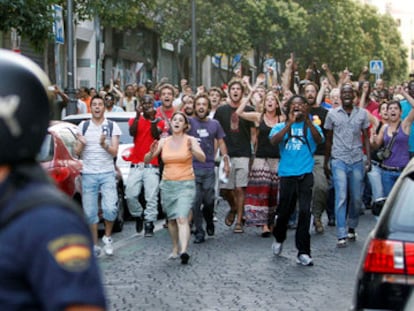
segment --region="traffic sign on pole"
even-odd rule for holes
[[[55,36],[55,42],[59,44],[64,44],[64,31],[63,14],[63,10],[61,6],[57,5],[53,5],[54,11],[54,19],[53,28]]]
[[[383,60],[371,60],[370,63],[370,73],[378,75],[383,74],[384,70]]]

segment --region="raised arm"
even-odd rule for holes
[[[282,86],[284,90],[292,90],[293,88],[293,59],[292,57],[285,61],[285,70],[282,75]]]
[[[254,86],[252,88],[248,96],[242,99],[241,103],[237,109],[236,114],[240,116],[240,117],[249,121],[256,122],[260,122],[261,113],[259,112],[254,111],[248,112],[244,111],[247,104],[251,99],[252,96],[258,85],[259,85],[264,82],[264,77],[259,75]]]
[[[337,82],[331,71],[329,67],[325,62],[323,65],[322,63],[322,69],[324,70],[329,82],[332,87],[333,88],[337,87]]]
[[[324,95],[326,91],[329,87],[329,82],[327,78],[326,78],[322,81],[321,86],[317,95],[317,99],[316,100],[317,106],[320,106],[322,102]]]
[[[402,86],[398,86],[396,90],[397,95],[398,93],[404,96],[404,97],[410,104],[412,108],[411,109],[409,113],[403,121],[402,124],[402,128],[405,134],[409,135],[410,133],[412,124],[414,120],[414,99],[410,96],[408,92],[406,92],[404,88]]]
[[[358,79],[358,81],[367,81],[369,77],[369,70],[367,66],[364,66],[359,74]]]
[[[113,92],[117,94],[119,98],[119,101],[121,105],[123,104],[124,94],[124,93],[119,90],[118,89],[118,88],[114,86],[113,80],[111,78],[110,83],[110,88],[108,92]]]

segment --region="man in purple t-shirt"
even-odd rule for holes
[[[194,101],[194,109],[195,117],[189,118],[190,126],[189,135],[196,137],[200,145],[206,156],[206,161],[202,163],[193,158],[193,164],[196,181],[196,199],[193,206],[193,222],[195,226],[195,238],[194,243],[201,243],[205,241],[205,232],[203,228],[203,216],[206,221],[206,231],[209,236],[214,235],[214,224],[213,219],[215,191],[214,189],[216,176],[214,171],[216,150],[217,145],[224,159],[224,172],[228,175],[230,170],[229,163],[229,159],[227,155],[227,149],[223,138],[225,134],[219,122],[216,120],[208,118],[209,113],[211,109],[211,104],[208,95],[203,93],[197,96]]]

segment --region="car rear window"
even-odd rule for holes
[[[403,182],[401,183],[397,194],[394,198],[394,201],[390,203],[393,205],[390,217],[390,222],[391,226],[398,230],[405,231],[414,232],[414,210],[413,206],[414,198],[414,172],[412,174],[404,178]]]
[[[115,118],[109,117],[108,119],[117,123],[120,128],[122,133],[120,137],[120,144],[133,144],[133,139],[129,134],[129,126],[128,124],[129,118]],[[73,119],[65,119],[66,122],[70,122],[77,125],[86,119],[77,119],[71,118]]]
[[[68,128],[64,128],[59,131],[59,135],[69,152],[72,156],[73,157],[77,158],[75,151],[75,145],[77,140],[76,133],[71,130],[73,129]]]
[[[128,120],[124,120],[120,121],[114,121],[117,123],[121,130],[122,134],[120,137],[120,144],[131,144],[133,143],[133,139],[130,135],[129,133],[129,129]]]

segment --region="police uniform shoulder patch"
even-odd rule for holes
[[[77,272],[86,270],[89,267],[92,255],[92,253],[89,245],[89,241],[87,237],[83,235],[77,234],[69,234],[57,238],[53,240],[48,243],[48,249],[54,259],[59,266],[66,270],[73,272]]]

